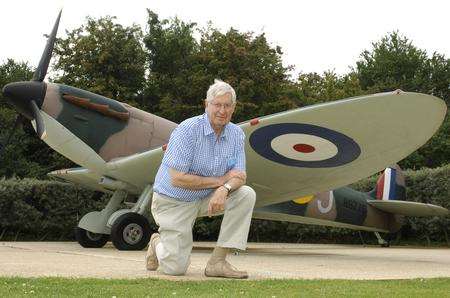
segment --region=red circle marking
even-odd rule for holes
[[[293,149],[297,151],[297,152],[306,153],[310,153],[315,151],[315,148],[313,146],[306,144],[297,144],[293,146]]]
[[[250,122],[250,125],[253,126],[258,124],[259,123],[259,119],[258,118],[254,118],[256,119],[252,119]]]

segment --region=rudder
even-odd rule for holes
[[[401,169],[398,165],[394,165],[394,166],[386,168],[382,174],[378,177],[377,183],[375,187],[369,194],[372,198],[379,200],[405,200],[406,196],[405,177]]]

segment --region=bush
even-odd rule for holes
[[[70,184],[53,181],[44,181],[33,179],[11,179],[0,181],[0,239],[29,240],[64,240],[73,239],[73,229],[77,224],[82,215],[91,211],[103,208],[106,202],[107,197],[102,194],[80,188]]]
[[[10,179],[0,181],[0,240],[73,240],[73,229],[84,214],[96,210],[101,210],[106,204],[109,196],[101,193],[83,189],[74,185],[53,181],[42,181],[34,179]],[[279,222],[263,220],[253,220],[250,228],[249,241],[260,242],[277,242],[342,243],[360,243],[362,237],[370,243],[375,243],[375,238],[372,233],[362,232],[346,229],[307,225],[285,222]],[[433,169],[424,169],[416,171],[406,171],[407,200],[438,205],[450,209],[450,164],[444,167]],[[449,236],[450,218],[448,217],[407,218],[401,236],[401,243],[418,242],[430,244],[434,242],[449,244]],[[221,217],[198,219],[194,227],[194,239],[201,241],[207,240],[216,241],[220,229]],[[375,186],[377,175],[352,184],[352,188],[362,191],[369,191]]]

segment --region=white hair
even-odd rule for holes
[[[235,91],[229,84],[218,79],[214,79],[214,84],[210,86],[207,92],[207,96],[206,100],[207,102],[211,102],[215,97],[223,95],[227,93],[231,94],[231,97],[233,104],[236,103],[236,95]]]

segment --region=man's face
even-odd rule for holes
[[[233,113],[235,108],[235,104],[233,104],[231,95],[229,92],[224,94],[216,97],[210,102],[206,102],[206,112],[208,116],[210,122],[213,129],[219,129],[223,127],[230,122]]]

